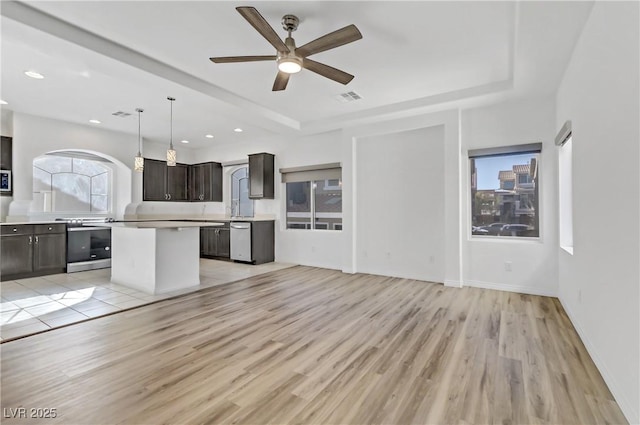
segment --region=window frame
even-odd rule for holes
[[[556,144],[558,148],[558,244],[561,249],[570,255],[574,255],[574,219],[575,215],[573,201],[574,186],[573,171],[574,164],[573,157],[573,136],[571,130],[571,123],[570,121],[563,126],[562,131],[566,131],[564,135],[559,134],[560,138],[556,137]]]
[[[89,211],[75,210],[60,210],[42,211],[45,213],[82,214],[92,216],[103,216],[113,214],[115,198],[114,194],[115,186],[115,171],[112,166],[108,165],[108,161],[101,161],[97,159],[90,159],[73,156],[49,154],[45,154],[35,158],[32,161],[32,177],[36,168],[44,173],[50,174],[50,188],[49,193],[53,193],[54,184],[52,176],[65,174],[75,176],[80,176],[88,178],[89,182],[88,203]],[[70,171],[59,171],[53,172],[45,169],[40,166],[35,164],[36,160],[49,158],[47,157],[65,158],[70,160]],[[75,160],[79,160],[90,161],[99,163],[105,170],[97,174],[91,175],[75,171]],[[105,194],[93,192],[94,179],[106,174],[106,182],[107,186]],[[106,197],[107,210],[94,210],[93,203],[94,197]],[[35,195],[36,192],[31,192]],[[34,185],[32,182],[32,189]]]
[[[467,163],[466,170],[468,174],[466,179],[468,184],[467,197],[468,206],[467,210],[468,214],[468,218],[466,221],[468,240],[473,241],[504,243],[543,243],[543,199],[541,187],[544,186],[542,175],[543,166],[539,165],[542,161],[543,151],[543,147],[542,143],[528,143],[530,144],[510,145],[479,149],[469,149],[467,152]],[[470,166],[471,160],[476,158],[518,155],[528,154],[527,153],[537,154],[538,158],[536,162],[537,174],[536,180],[537,199],[537,207],[536,212],[537,218],[538,236],[483,235],[473,234],[473,201],[472,197],[473,191],[473,173]],[[514,189],[517,185],[518,178],[516,174]],[[518,223],[504,223],[507,224],[520,224]]]
[[[323,190],[332,191],[340,190],[340,198],[341,204],[343,195],[342,188],[342,169],[340,163],[332,163],[313,166],[308,166],[289,168],[279,170],[282,175],[283,193],[283,203],[284,217],[283,224],[284,230],[309,230],[334,231],[338,232],[342,231],[342,205],[339,212],[320,212],[316,211],[316,193],[318,182],[322,183]],[[305,183],[309,185],[309,223],[289,221],[289,183]],[[340,214],[340,228],[336,229],[336,224],[321,219],[332,218],[326,216],[333,214]],[[338,186],[333,186],[328,184],[330,180],[338,180]],[[303,228],[293,228],[289,227],[290,223],[299,226],[306,224]],[[290,218],[295,220],[295,216]]]

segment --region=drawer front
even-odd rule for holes
[[[37,225],[33,225],[34,229],[34,233],[38,234],[57,233],[66,233],[66,224],[39,224]]]
[[[34,225],[0,225],[0,234],[5,235],[17,235],[32,234],[34,229]]]

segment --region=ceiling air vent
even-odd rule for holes
[[[362,99],[363,98],[359,94],[354,91],[351,91],[336,95],[336,99],[341,102],[344,103],[350,102]]]
[[[122,118],[125,118],[132,115],[133,114],[121,111],[118,111],[111,114],[114,116]]]

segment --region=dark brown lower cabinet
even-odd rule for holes
[[[230,236],[229,223],[227,222],[223,227],[202,227],[200,231],[200,251],[201,257],[208,258],[230,258]]]
[[[230,258],[230,228],[220,228],[216,230],[218,230],[217,245],[217,252],[219,257]]]
[[[0,240],[0,280],[6,281],[19,278],[66,272],[66,229],[64,224],[53,224],[51,225],[2,225]]]
[[[251,243],[252,259],[254,264],[260,264],[273,262],[275,258],[275,221],[253,221],[251,228]]]
[[[4,235],[0,237],[1,263],[0,279],[5,280],[10,280],[11,276],[26,274],[33,272],[33,235]]]
[[[66,249],[64,248],[66,245],[66,234],[46,234],[34,235],[34,239],[35,247],[33,255],[33,267],[34,271],[42,271],[59,269],[66,267]]]

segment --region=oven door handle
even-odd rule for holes
[[[84,227],[75,227],[67,228],[67,231],[70,232],[89,231],[94,230],[110,230],[110,228],[108,227],[87,226],[82,226]]]

